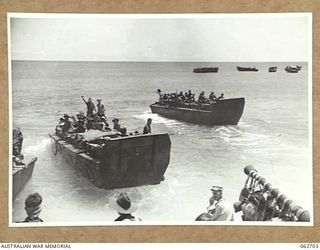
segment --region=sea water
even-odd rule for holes
[[[247,176],[242,172],[246,165],[253,165],[259,173],[289,197],[305,208],[312,210],[312,182],[311,149],[309,145],[308,69],[307,63],[201,63],[103,62],[57,62],[35,61],[13,61],[12,66],[12,125],[21,127],[24,137],[23,153],[27,159],[38,157],[32,178],[12,204],[12,222],[21,220],[25,218],[24,201],[28,194],[38,191],[43,197],[43,207],[41,218],[48,222],[76,224],[107,223],[112,222],[118,215],[108,206],[109,198],[121,191],[126,191],[139,206],[135,214],[145,221],[178,223],[188,221],[192,223],[199,213],[205,212],[211,192],[210,187],[216,183],[224,186],[224,197],[232,203],[237,201]],[[162,184],[112,190],[98,189],[87,179],[77,175],[60,156],[53,156],[48,133],[53,133],[59,118],[65,114],[75,114],[81,110],[86,112],[86,107],[81,98],[82,94],[95,100],[100,97],[106,108],[107,119],[111,125],[113,117],[119,118],[121,125],[127,127],[128,131],[142,131],[148,117],[153,118],[152,133],[169,133],[172,144],[170,162]],[[244,97],[246,101],[242,118],[237,126],[219,126],[211,127],[186,123],[172,119],[168,119],[151,113],[149,106],[158,99],[156,92],[159,88],[166,92],[191,91],[198,94],[204,90],[207,96],[211,90],[218,96],[223,92],[226,98]],[[194,67],[219,66],[219,73],[196,74],[192,72]],[[237,65],[255,67],[259,68],[259,72],[239,72],[235,69]],[[288,73],[283,69],[290,64],[302,66],[302,70],[295,74]],[[274,73],[267,72],[269,66],[278,66],[278,71]]]

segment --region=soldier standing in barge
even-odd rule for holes
[[[105,117],[105,108],[101,101],[103,100],[101,99],[97,99],[97,114],[100,118],[101,119],[103,117]]]
[[[147,124],[145,125],[143,130],[143,134],[151,134],[151,127],[152,119],[150,118],[147,119]]]
[[[13,155],[20,155],[21,153],[23,140],[23,136],[21,131],[20,128],[16,128],[14,129],[13,130]]]
[[[120,132],[121,128],[121,125],[119,123],[119,119],[118,118],[114,118],[112,121],[114,124],[113,129],[116,130]]]
[[[211,92],[209,96],[210,101],[216,101],[217,99],[217,98],[214,93],[215,92]]]
[[[90,96],[87,102],[84,98],[84,96],[81,96],[87,107],[87,117],[92,117],[94,113],[95,115],[96,113],[96,109],[94,103],[93,104],[92,100]]]

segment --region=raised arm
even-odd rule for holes
[[[84,96],[81,96],[82,100],[86,103],[88,102],[84,99]]]

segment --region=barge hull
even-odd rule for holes
[[[158,184],[164,179],[164,175],[170,160],[170,154],[171,142],[168,134],[158,134],[156,135],[144,135],[128,137],[116,138],[108,140],[105,149],[98,153],[100,157],[95,157],[87,153],[83,150],[76,148],[72,145],[56,135],[50,135],[55,152],[60,155],[66,160],[68,164],[72,166],[76,173],[88,178],[94,185],[100,188],[111,189],[118,188],[142,186],[143,185]]]
[[[242,115],[244,107],[245,102],[244,98],[239,98],[235,99],[230,99],[217,101],[216,103],[210,105],[210,108],[205,110],[192,108],[180,107],[173,107],[162,105],[154,104],[150,105],[152,113],[156,113],[162,116],[191,123],[211,126],[220,125],[237,125]]]
[[[38,158],[33,158],[30,163],[20,169],[14,169],[13,172],[12,182],[13,188],[13,201],[18,194],[24,187],[26,184],[30,179],[33,173],[34,166],[37,159]]]

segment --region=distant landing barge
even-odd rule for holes
[[[217,73],[219,69],[218,67],[202,67],[200,68],[194,68],[193,71],[195,73]]]
[[[273,67],[269,67],[268,72],[277,72],[277,67],[275,66]]]
[[[303,67],[299,66],[287,66],[285,69],[286,72],[291,73],[298,73],[301,69]]]
[[[245,67],[237,66],[237,70],[240,71],[253,71],[257,72],[259,70],[257,68],[253,67]]]
[[[237,125],[243,113],[245,102],[245,98],[235,98],[233,99],[225,99],[219,100],[213,103],[207,104],[174,104],[176,103],[168,104],[162,104],[158,103],[152,104],[150,106],[152,113],[156,113],[162,116],[179,120],[192,123],[211,126],[220,125]]]

